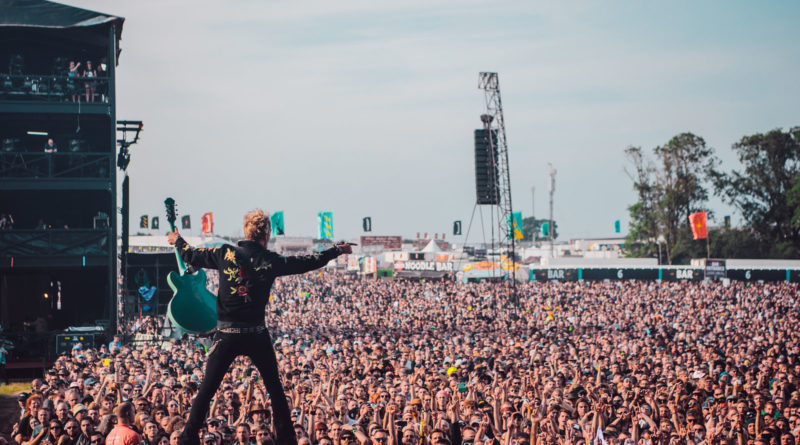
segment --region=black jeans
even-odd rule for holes
[[[273,419],[278,444],[288,444],[293,445],[297,442],[286,397],[280,380],[276,357],[268,330],[260,333],[244,334],[236,334],[216,333],[213,344],[208,353],[204,379],[192,404],[191,412],[182,436],[182,443],[186,445],[199,445],[198,432],[208,413],[209,404],[234,359],[241,355],[249,356],[260,373],[271,400]]]

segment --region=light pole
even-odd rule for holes
[[[552,163],[548,163],[549,167],[549,180],[548,184],[549,194],[549,234],[550,242],[551,258],[555,258],[554,251],[554,240],[553,203],[553,199],[555,188],[555,177],[557,172]]]
[[[144,129],[142,121],[132,121],[122,120],[117,122],[117,132],[121,132],[121,138],[117,140],[120,148],[117,158],[117,166],[125,174],[122,183],[122,205],[120,210],[122,218],[120,256],[120,283],[122,287],[123,295],[127,296],[127,288],[129,237],[129,177],[127,173],[127,168],[130,161],[130,154],[129,150],[130,146],[138,142],[140,132]],[[118,318],[120,310],[124,310],[124,298],[120,299],[118,293],[117,300],[117,316]],[[118,333],[121,328],[125,329],[124,320],[118,320],[117,327]],[[127,133],[133,133],[133,139],[127,139]],[[118,307],[122,304],[122,308]],[[124,330],[123,333],[128,334]]]

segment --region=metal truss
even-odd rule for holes
[[[497,156],[490,156],[491,160],[497,159],[497,164],[492,172],[497,172],[498,177],[495,182],[498,186],[500,198],[499,204],[495,206],[497,213],[497,221],[500,237],[499,244],[504,252],[508,254],[508,259],[512,264],[509,273],[511,280],[514,281],[515,261],[515,243],[512,226],[509,222],[513,213],[510,179],[510,173],[508,157],[508,149],[498,75],[494,72],[480,72],[479,77],[479,84],[478,88],[484,91],[485,99],[485,115],[481,117],[487,130],[495,130],[497,135],[497,146],[490,149],[497,151]],[[494,138],[489,137],[490,144],[494,144]]]

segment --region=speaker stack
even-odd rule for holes
[[[499,205],[500,199],[498,180],[498,174],[497,129],[477,129],[475,132],[475,161],[477,205]]]

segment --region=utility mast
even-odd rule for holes
[[[548,163],[549,167],[549,179],[548,183],[549,199],[549,228],[548,233],[550,241],[550,248],[551,258],[555,258],[554,249],[554,236],[553,207],[553,197],[555,189],[555,179],[557,171],[556,170],[551,163]]]

